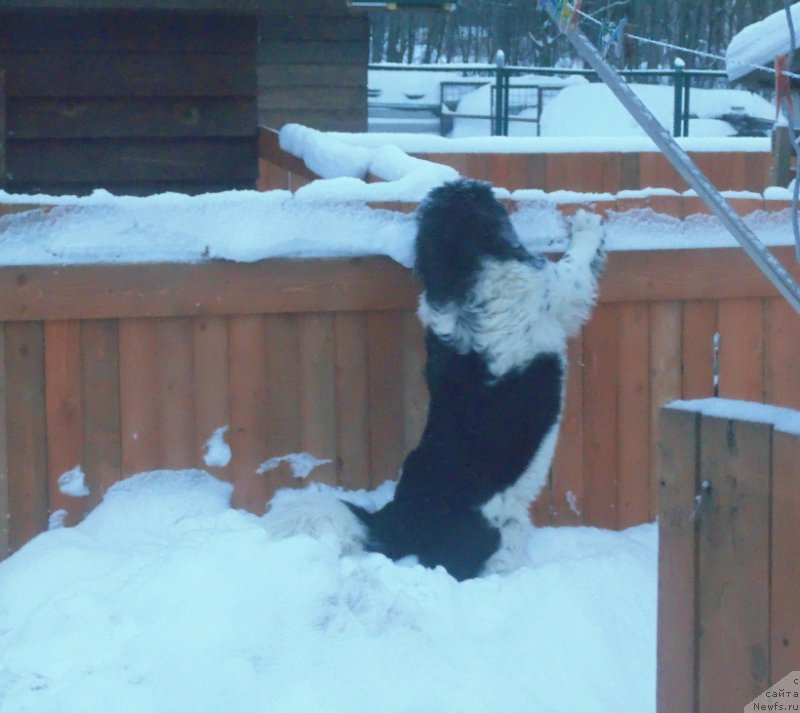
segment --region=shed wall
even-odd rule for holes
[[[38,10],[0,10],[0,69],[6,73],[7,191],[28,193],[85,194],[96,188],[136,195],[171,190],[193,194],[213,190],[253,187],[256,177],[256,94],[255,61],[257,34],[255,15],[117,10],[102,11]]]

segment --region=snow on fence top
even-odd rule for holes
[[[167,193],[149,197],[117,197],[100,190],[86,198],[37,196],[25,200],[50,204],[45,208],[2,216],[2,204],[19,202],[19,197],[0,192],[0,265],[180,262],[195,262],[212,259],[248,262],[269,258],[319,258],[385,255],[406,266],[413,264],[414,219],[412,214],[372,208],[362,200],[320,200],[314,196],[313,183],[294,194],[287,191],[234,191],[196,196]],[[532,250],[559,251],[566,245],[567,221],[563,215],[582,205],[606,212],[607,243],[610,250],[733,247],[737,243],[713,216],[698,213],[682,219],[660,211],[659,202],[689,202],[693,196],[664,189],[653,189],[609,195],[529,190],[502,193],[510,199],[512,221],[523,242]],[[763,210],[771,203],[780,208],[791,200],[786,189],[769,189],[766,202],[758,193],[731,193],[730,197],[758,207],[745,221],[767,245],[792,245],[790,210]]]
[[[211,258],[247,262],[270,258],[317,258],[385,255],[408,267],[413,263],[414,218],[411,214],[375,208],[397,200],[413,207],[432,188],[459,175],[450,167],[410,156],[400,147],[374,141],[369,135],[326,134],[297,125],[287,125],[280,134],[281,147],[302,159],[320,178],[295,191],[234,191],[196,196],[168,193],[147,197],[116,197],[101,189],[86,197],[19,196],[0,192],[0,265],[177,262],[197,262]],[[512,219],[522,240],[533,250],[558,251],[566,245],[567,222],[563,215],[584,204],[605,213],[609,249],[618,250],[735,246],[735,242],[716,219],[706,215],[675,216],[703,211],[692,192],[681,194],[668,189],[649,189],[608,194],[591,194],[562,191],[520,190],[512,192],[499,187],[495,193],[513,208]],[[790,245],[793,239],[788,211],[763,210],[769,206],[780,207],[791,200],[788,190],[773,188],[764,193],[729,193],[752,212],[747,222],[767,245]],[[3,204],[21,203],[46,205],[46,208],[3,216]],[[754,144],[750,139],[735,139],[735,149]],[[618,145],[639,145],[642,140],[629,138]],[[703,146],[717,145],[720,140],[704,140]]]

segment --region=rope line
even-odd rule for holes
[[[687,53],[707,59],[723,62],[727,61],[725,56],[710,53],[684,47],[667,42],[645,37],[628,32],[623,32],[624,36],[641,43],[650,44]],[[737,66],[745,67],[775,75],[776,73],[774,68],[765,65],[761,65],[740,61],[735,61],[731,63]],[[573,5],[573,11],[601,28],[604,28],[604,23]],[[796,79],[800,79],[800,74],[784,71],[783,75]]]

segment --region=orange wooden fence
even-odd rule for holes
[[[417,157],[453,167],[462,175],[491,182],[496,186],[512,190],[536,188],[547,191],[564,190],[583,192],[609,193],[654,187],[685,191],[689,187],[662,154],[656,151],[645,152],[541,153],[417,153]],[[720,191],[761,191],[771,185],[770,174],[773,161],[771,151],[758,152],[727,151],[723,152],[689,152],[690,156]],[[281,150],[277,132],[262,127],[259,134],[259,184],[262,189],[277,188],[295,190],[316,177],[301,160]]]
[[[118,479],[147,469],[203,467],[202,446],[215,429],[227,424],[234,457],[228,466],[210,471],[236,484],[236,505],[261,512],[275,488],[295,483],[285,471],[263,477],[253,472],[266,459],[303,449],[333,462],[315,471],[314,478],[352,488],[371,487],[395,474],[407,450],[415,444],[424,420],[426,397],[422,376],[424,349],[415,314],[417,288],[409,271],[385,258],[304,261],[272,260],[251,264],[223,263],[0,268],[0,473],[0,505],[11,518],[0,517],[2,548],[16,548],[47,526],[48,514],[63,507],[73,523]],[[538,523],[583,523],[615,528],[652,520],[657,512],[656,448],[659,408],[668,400],[712,395],[713,334],[722,332],[720,394],[800,407],[799,320],[739,249],[613,252],[602,283],[599,307],[581,336],[572,343],[566,414],[550,485],[534,508]],[[56,484],[58,476],[80,463],[93,493],[86,501],[63,496]],[[775,251],[790,266],[791,250]]]
[[[797,608],[797,593],[800,586],[800,493],[797,480],[800,470],[800,412],[789,417],[763,407],[760,412],[721,402],[709,413],[708,404],[692,402],[662,411],[659,604],[658,713],[710,713],[742,711],[748,703],[786,675],[800,669],[800,619]],[[789,710],[797,701],[771,699],[771,703],[784,705],[762,710]]]

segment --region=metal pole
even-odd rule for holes
[[[604,59],[594,46],[577,27],[570,24],[563,31],[581,56],[596,72],[664,154],[673,166],[725,226],[763,273],[796,311],[800,314],[800,286],[735,212],[714,186],[637,96]],[[553,21],[558,24],[558,14],[553,10],[549,10]]]
[[[690,91],[692,78],[691,74],[683,73],[684,85],[683,110],[682,124],[683,132],[682,134],[685,138],[689,136],[690,104]]]
[[[492,134],[498,136],[503,135],[503,109],[504,105],[503,78],[505,63],[505,56],[503,50],[497,50],[495,61],[496,67],[495,92],[495,113]]]
[[[680,58],[676,58],[674,62],[674,73],[673,77],[674,83],[674,100],[673,123],[673,136],[681,136],[683,109],[682,103],[683,101],[683,75],[684,61]]]

